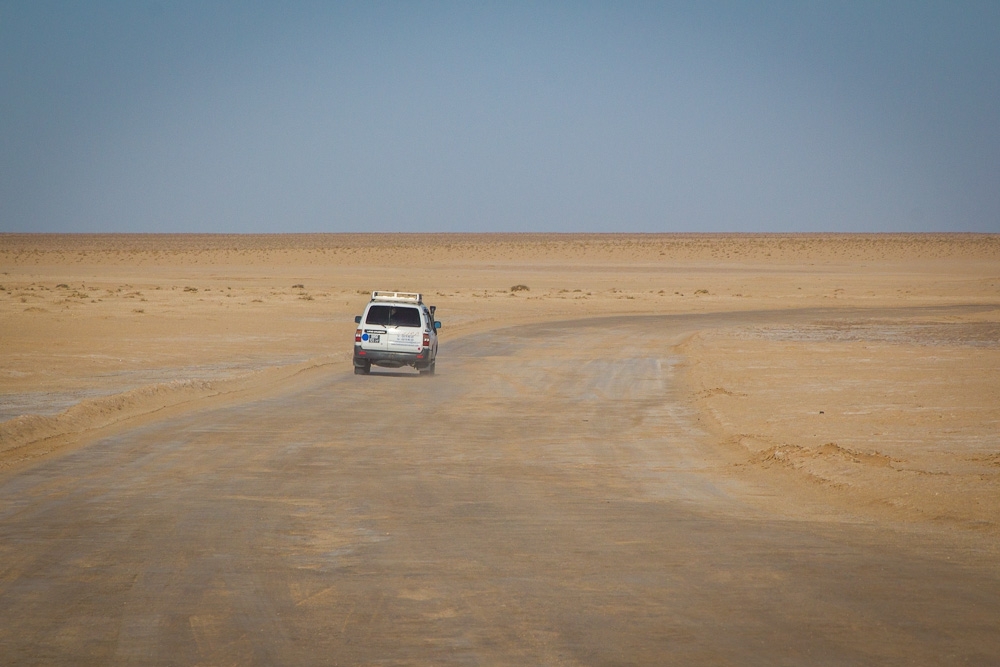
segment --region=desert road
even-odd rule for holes
[[[684,401],[674,348],[689,332],[743,315],[634,318],[512,327],[443,343],[436,377],[375,369],[370,377],[320,371],[269,397],[203,409],[139,426],[0,478],[0,664],[11,665],[898,665],[1000,664],[1000,567],[990,551],[944,528],[877,523],[802,503],[774,488],[736,473],[739,454],[712,440]]]

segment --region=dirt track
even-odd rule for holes
[[[740,473],[738,453],[712,439],[681,398],[675,349],[693,329],[746,322],[747,314],[592,320],[585,325],[547,324],[497,330],[446,343],[434,378],[382,371],[363,378],[340,372],[316,375],[270,398],[173,417],[113,436],[0,479],[0,649],[5,664],[391,664],[574,665],[681,664],[996,664],[1000,658],[1000,567],[987,541],[932,525],[872,523],[800,499]]]

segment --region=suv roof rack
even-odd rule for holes
[[[418,293],[414,293],[390,291],[372,291],[372,301],[401,301],[410,302],[418,304],[422,304],[422,294]]]

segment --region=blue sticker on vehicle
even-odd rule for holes
[[[370,336],[366,333],[364,333],[361,337],[363,341],[368,341],[369,337]]]

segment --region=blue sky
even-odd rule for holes
[[[89,232],[391,232],[488,231],[627,232],[1000,231],[1000,2],[631,2],[627,3],[331,2],[62,2],[0,0],[0,231]]]

